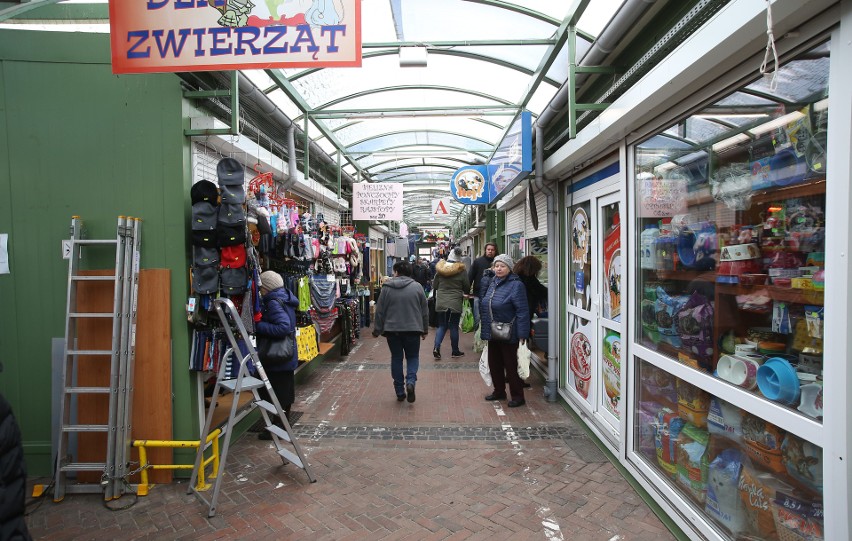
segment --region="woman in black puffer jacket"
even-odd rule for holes
[[[517,352],[519,343],[527,341],[530,331],[530,317],[525,287],[517,275],[512,272],[513,261],[508,255],[502,254],[495,257],[493,266],[495,275],[488,285],[481,302],[480,316],[481,320],[481,338],[488,341],[488,361],[494,388],[493,392],[484,398],[489,401],[507,398],[505,387],[508,381],[511,397],[507,406],[517,407],[525,404],[523,382],[517,372],[518,366]],[[512,335],[508,341],[498,341],[491,338],[491,321],[506,322],[513,322]]]
[[[27,541],[31,540],[24,518],[25,510],[26,473],[23,455],[20,430],[9,404],[0,393],[0,541]]]

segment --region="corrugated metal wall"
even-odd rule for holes
[[[117,215],[142,217],[141,267],[170,269],[174,407],[174,439],[197,439],[198,429],[187,364],[189,341],[184,308],[188,289],[187,270],[191,147],[183,135],[184,115],[193,114],[191,105],[184,103],[179,78],[172,74],[116,76],[110,71],[108,35],[69,36],[61,33],[19,31],[0,33],[0,161],[0,231],[9,235],[10,274],[0,276],[0,361],[4,366],[0,390],[11,402],[22,430],[28,473],[33,477],[52,473],[51,422],[52,339],[63,338],[68,266],[61,256],[61,240],[68,238],[71,215],[81,215],[89,238],[115,238]],[[113,268],[114,256],[104,255],[102,264],[100,268]]]
[[[539,191],[535,195],[536,208],[538,217],[538,229],[533,229],[530,215],[529,206],[525,200],[524,205],[526,208],[527,220],[526,218],[525,237],[528,238],[533,238],[543,236],[547,236],[547,217],[546,213],[547,209],[547,198],[545,194]]]
[[[505,230],[507,234],[522,232],[525,230],[525,221],[526,215],[524,205],[520,204],[506,211],[506,228]]]

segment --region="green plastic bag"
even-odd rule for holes
[[[461,328],[462,332],[467,333],[474,331],[475,327],[474,317],[472,312],[472,308],[468,299],[464,299],[463,303],[461,319]]]

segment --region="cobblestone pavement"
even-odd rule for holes
[[[547,403],[542,393],[543,377],[533,371],[524,407],[508,409],[505,402],[487,402],[482,399],[488,392],[479,375],[471,335],[462,335],[463,359],[449,359],[449,336],[443,344],[444,360],[436,361],[431,356],[433,333],[423,342],[415,403],[397,402],[389,370],[389,355],[384,339],[372,339],[364,329],[361,342],[348,357],[323,363],[298,389],[293,409],[304,413],[294,427],[318,482],[311,484],[302,469],[282,465],[270,442],[259,441],[251,431],[232,444],[215,517],[208,519],[205,505],[186,492],[186,480],[156,487],[131,508],[121,511],[107,511],[98,495],[68,495],[62,503],[43,502],[27,519],[35,539],[56,540],[212,540],[219,539],[404,540],[527,540],[666,541],[674,537],[559,403]]]

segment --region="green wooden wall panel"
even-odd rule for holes
[[[12,275],[0,275],[0,346],[6,371],[0,374],[0,390],[9,397],[22,428],[31,476],[50,474],[50,424],[51,338],[63,336],[68,261],[61,259],[60,247],[74,213],[82,217],[91,238],[114,238],[116,217],[121,214],[142,217],[142,268],[168,268],[172,270],[171,297],[174,430],[176,439],[197,439],[198,427],[192,378],[186,369],[190,340],[183,310],[187,291],[189,185],[189,142],[183,135],[185,105],[177,76],[166,74],[115,76],[101,59],[109,57],[107,36],[31,35],[22,31],[11,49],[0,35],[0,113],[0,200],[0,232],[9,233]],[[51,48],[62,42],[61,59],[53,62]],[[112,267],[113,256],[104,256],[97,267]],[[25,60],[14,60],[18,51],[27,51]],[[80,64],[68,61],[79,56]]]

